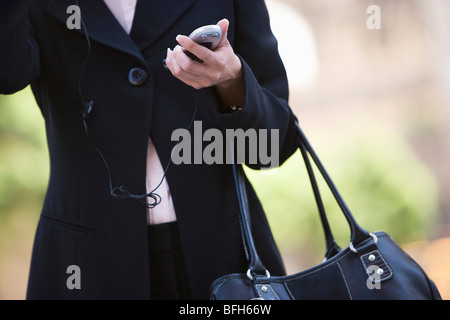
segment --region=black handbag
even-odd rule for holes
[[[210,296],[212,300],[405,300],[442,300],[437,288],[427,276],[420,266],[409,256],[384,232],[369,233],[357,223],[336,187],[301,129],[297,123],[297,131],[299,138],[299,147],[309,175],[325,235],[326,251],[324,262],[314,267],[296,274],[284,276],[271,276],[270,271],[266,269],[258,255],[252,236],[249,209],[245,186],[245,178],[242,167],[233,165],[236,190],[238,196],[240,221],[244,247],[248,262],[248,270],[246,274],[232,274],[219,277],[211,286]],[[311,162],[310,157],[312,158],[343,212],[351,230],[351,242],[347,248],[341,250],[335,241],[329,225]]]

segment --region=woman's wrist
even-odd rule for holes
[[[229,80],[223,82],[215,86],[221,101],[224,108],[228,108],[234,111],[242,109],[245,103],[245,83],[244,78],[243,67],[241,61],[238,56],[235,56],[234,62],[230,67],[230,72],[231,76]]]

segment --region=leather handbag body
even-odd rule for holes
[[[438,290],[419,265],[394,242],[389,235],[383,232],[370,233],[361,227],[356,221],[317,155],[301,129],[297,123],[297,133],[299,137],[299,147],[308,172],[321,220],[325,236],[326,250],[324,262],[314,267],[296,274],[284,276],[271,276],[270,271],[266,269],[258,254],[253,241],[248,203],[245,186],[245,178],[242,167],[232,164],[239,204],[240,225],[243,237],[243,245],[247,256],[248,270],[246,274],[231,274],[218,278],[211,286],[210,296],[212,300],[442,300]],[[330,228],[310,158],[312,158],[339,205],[350,227],[351,233],[351,242],[347,248],[342,249],[337,245]]]

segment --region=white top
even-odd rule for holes
[[[137,0],[104,0],[104,1],[117,20],[128,34],[130,33],[135,13]]]
[[[153,225],[176,221],[176,215],[169,187],[166,179],[165,178],[160,187],[155,191],[161,198],[161,203],[152,209],[148,209],[148,224]],[[137,0],[104,0],[105,3],[121,25],[125,31],[129,34],[131,30],[135,13]],[[147,175],[146,180],[147,192],[153,191],[160,183],[164,175],[164,170],[156,150],[150,138],[149,137],[147,156]]]

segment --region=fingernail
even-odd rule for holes
[[[180,43],[181,40],[182,42],[182,35],[177,35],[176,37],[176,41]]]

